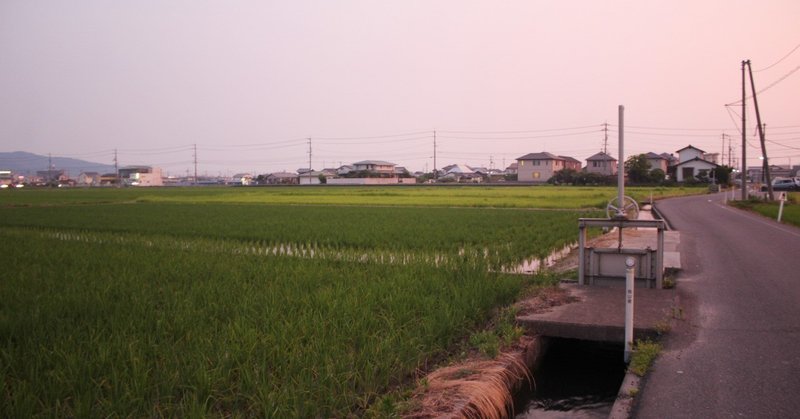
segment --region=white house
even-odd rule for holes
[[[298,175],[300,185],[317,185],[321,184],[320,175],[322,175],[322,172],[314,171],[308,171]]]
[[[97,172],[83,172],[78,176],[77,183],[80,185],[92,186],[96,186],[100,185],[101,175]]]
[[[365,171],[393,176],[396,164],[384,161],[374,160],[366,160],[357,162],[352,165],[354,171]]]
[[[704,159],[705,153],[704,151],[690,145],[677,151],[678,155],[678,162],[675,166],[675,173],[677,182],[683,182],[689,180],[694,180],[699,176],[709,176],[710,171],[719,166],[718,165]]]
[[[163,181],[162,172],[160,168],[148,166],[127,166],[119,169],[119,177],[124,185],[135,186],[163,186]]]
[[[231,184],[240,185],[246,186],[250,185],[254,183],[254,178],[252,174],[248,173],[238,173],[234,174],[231,180]]]

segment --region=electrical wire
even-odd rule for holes
[[[792,75],[800,69],[800,65],[799,65],[778,79],[771,83],[766,87],[756,92],[757,95],[762,93],[770,89],[776,85],[783,81]],[[742,100],[740,100],[726,104],[727,105],[732,105],[741,104]],[[746,96],[746,99],[752,99],[754,95]]]
[[[574,127],[564,128],[543,129],[533,130],[507,131],[470,131],[448,130],[437,130],[437,133],[466,134],[473,134],[477,135],[488,134],[514,134],[535,133],[559,131],[575,130],[591,128],[602,128],[604,124],[597,125],[596,123],[591,125],[587,125]]]
[[[800,48],[800,43],[794,47],[794,48],[781,58],[777,61],[770,65],[764,68],[762,68],[758,70],[754,70],[754,72],[758,72],[765,71],[775,66],[787,58],[797,50]]]

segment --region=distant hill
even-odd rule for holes
[[[48,170],[48,156],[44,156],[26,152],[16,151],[18,152],[0,152],[0,170],[10,170],[14,173],[28,175],[35,175],[36,171]],[[114,172],[114,166],[76,159],[53,156],[51,160],[54,169],[59,170],[64,170],[67,175],[73,178],[77,177],[82,172],[97,172],[101,174]]]

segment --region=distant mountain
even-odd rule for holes
[[[64,170],[67,175],[73,178],[77,177],[82,172],[97,172],[101,174],[114,172],[114,166],[70,158],[59,157],[53,156],[51,160],[48,156],[44,156],[26,152],[0,152],[0,170],[10,170],[14,173],[29,175],[34,175],[38,171],[48,170],[49,159],[52,163],[52,168],[58,170]]]

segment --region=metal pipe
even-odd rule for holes
[[[624,152],[624,106],[619,104],[618,111],[618,137],[619,141],[618,162],[618,216],[623,217],[625,214],[624,187],[624,160],[625,157]]]

